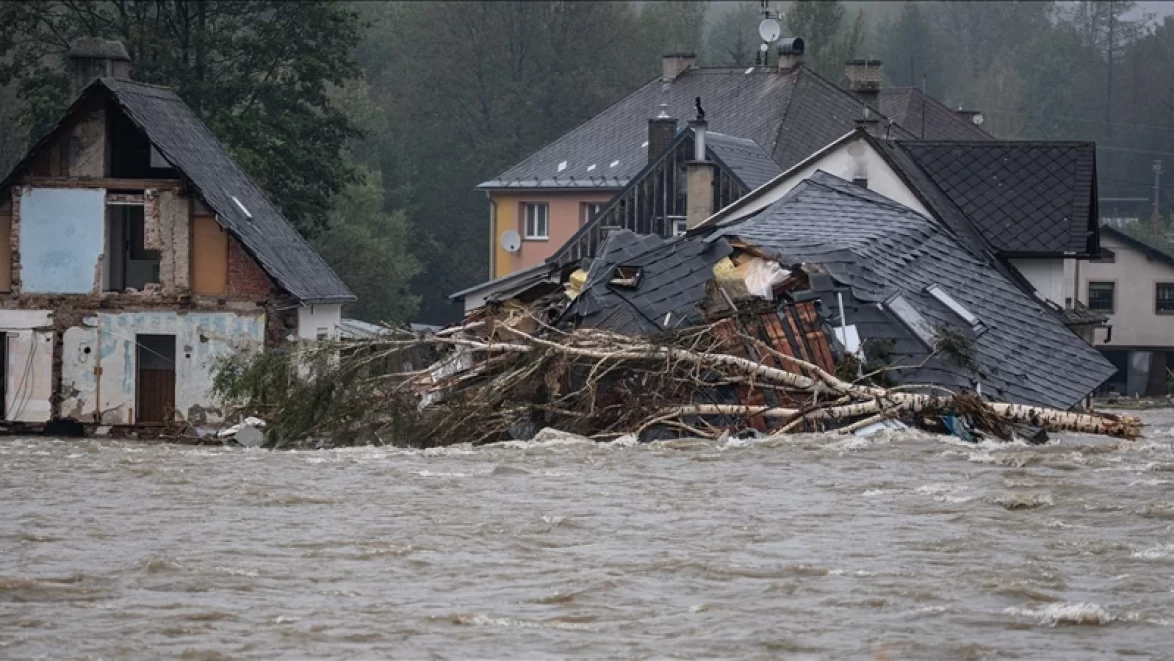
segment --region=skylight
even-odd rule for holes
[[[567,167],[567,161],[563,160],[565,161],[560,162],[558,166],[557,171],[560,172],[564,171]]]
[[[932,348],[934,344],[934,330],[932,326],[912,305],[903,295],[897,295],[885,302],[884,306],[893,314],[928,348]]]
[[[617,159],[610,163],[609,167],[616,167],[619,163],[620,161]]]
[[[591,164],[585,169],[589,172],[590,172],[596,169],[596,164]]]
[[[936,283],[926,288],[926,292],[928,293],[962,319],[976,332],[983,328],[982,322],[969,310],[951,296]]]

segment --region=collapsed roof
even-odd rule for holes
[[[1075,405],[1114,373],[1115,368],[1056,318],[936,222],[864,188],[819,171],[755,216],[717,229],[707,237],[664,239],[619,232],[609,238],[592,264],[582,294],[565,312],[583,325],[627,332],[649,332],[695,320],[715,264],[740,242],[771,253],[785,266],[799,265],[810,277],[812,294],[820,298],[825,321],[851,326],[863,341],[891,341],[898,363],[912,368],[893,373],[898,382],[934,384],[956,390],[976,390],[997,400],[1067,409]],[[963,364],[947,353],[935,353],[942,327],[967,340],[973,347],[973,364]]]

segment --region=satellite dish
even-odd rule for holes
[[[774,18],[767,18],[762,21],[758,27],[758,31],[761,38],[766,42],[774,42],[781,36],[781,29],[779,21]]]
[[[510,229],[502,233],[500,240],[501,246],[507,253],[515,253],[520,249],[521,243],[521,238],[519,234],[516,230]]]
[[[982,125],[984,121],[984,116],[980,113],[976,113],[972,118],[972,122],[976,125]]]

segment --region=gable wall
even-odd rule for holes
[[[200,211],[215,225],[209,210],[178,180],[159,179],[143,180],[111,178],[107,115],[102,104],[83,109],[77,121],[64,125],[28,162],[0,203],[0,332],[6,333],[7,363],[0,366],[6,376],[9,400],[0,419],[36,424],[60,417],[95,424],[137,424],[139,400],[136,344],[138,335],[172,335],[177,343],[173,418],[197,424],[215,423],[222,415],[209,390],[216,357],[233,351],[256,348],[264,342],[274,288],[266,273],[235,240],[226,240],[219,258],[206,265],[193,248],[193,215]],[[113,246],[121,240],[120,212],[137,207],[142,209],[142,250],[158,252],[159,286],[136,292],[108,291]],[[219,269],[223,289],[217,297],[192,297],[193,272]],[[127,258],[132,265],[152,264],[151,259]]]
[[[1099,349],[1111,349],[1123,347],[1174,347],[1174,314],[1157,314],[1155,310],[1156,286],[1158,282],[1174,282],[1174,266],[1149,258],[1142,252],[1113,237],[1102,234],[1100,241],[1102,246],[1115,252],[1115,261],[1111,263],[1081,261],[1079,265],[1079,300],[1088,304],[1088,283],[1092,281],[1115,282],[1115,310],[1108,315],[1112,326],[1112,341],[1106,344],[1107,333],[1103,330],[1097,330],[1094,345]]]
[[[835,147],[804,165],[798,167],[760,189],[763,193],[754,199],[743,198],[746,202],[734,203],[735,210],[721,221],[748,216],[759,211],[782,198],[801,182],[820,170],[849,181],[859,177],[867,178],[869,189],[925,216],[932,217],[930,213],[875,149],[860,137]]]

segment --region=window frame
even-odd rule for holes
[[[1156,281],[1154,289],[1154,314],[1162,316],[1169,316],[1174,315],[1174,307],[1168,310],[1160,310],[1158,306],[1159,299],[1158,295],[1161,288],[1164,287],[1168,287],[1174,290],[1174,281]],[[1174,296],[1172,296],[1171,300],[1174,305]]]
[[[687,219],[678,218],[674,217],[670,217],[672,232],[671,237],[678,237],[685,236],[688,231]],[[678,231],[678,225],[682,228]]]
[[[1114,314],[1116,310],[1116,286],[1117,282],[1114,280],[1089,280],[1086,284],[1086,290],[1087,306],[1091,311],[1109,314]],[[1107,309],[1093,307],[1092,298],[1092,289],[1093,285],[1106,285],[1110,286],[1111,299],[1109,308]]]
[[[579,226],[582,227],[589,223],[593,219],[593,215],[589,213],[590,210],[594,210],[594,216],[596,216],[603,211],[605,203],[601,202],[580,202],[580,219]]]
[[[519,216],[521,233],[523,241],[548,241],[550,236],[550,207],[549,202],[542,202],[535,201],[531,202],[521,202]],[[537,219],[535,222],[535,233],[530,233],[530,220],[529,211],[533,209],[543,208],[545,212],[543,220],[544,222],[544,234],[537,234]]]

